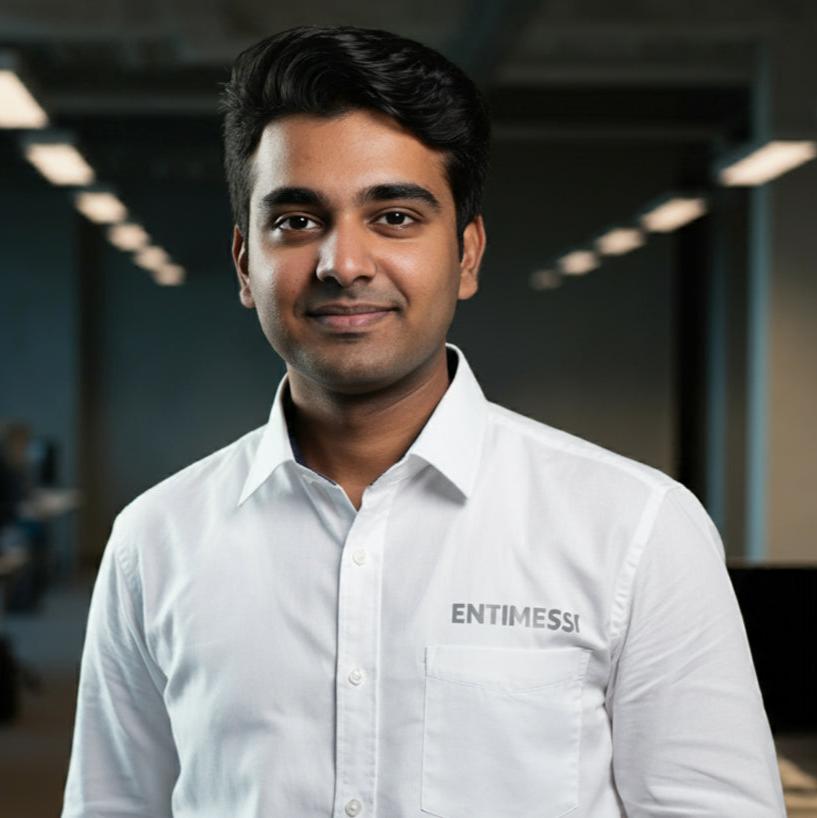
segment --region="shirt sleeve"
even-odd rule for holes
[[[725,566],[723,546],[714,524],[693,494],[678,483],[666,492],[630,580],[629,605],[614,654],[608,706],[612,721],[614,778],[626,815],[632,818],[656,818],[660,816],[774,818],[786,815],[775,751],[737,601]]]
[[[178,759],[162,692],[166,680],[151,656],[147,646],[140,612],[138,586],[124,567],[128,563],[121,552],[120,528],[118,519],[104,553],[93,590],[81,663],[72,751],[61,818],[168,818],[172,815],[171,795],[179,770]]]

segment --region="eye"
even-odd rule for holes
[[[406,227],[418,220],[409,214],[401,211],[390,211],[383,214],[377,220],[387,217],[396,217],[402,221],[397,221],[391,220],[387,221],[387,225],[393,227]],[[407,224],[405,221],[406,219],[410,220]]]
[[[315,222],[315,220],[303,215],[290,215],[280,219],[273,225],[273,229],[284,229],[285,232],[303,232],[306,226],[305,222]],[[283,228],[283,225],[288,222],[292,222],[293,223],[290,228]]]

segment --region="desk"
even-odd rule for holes
[[[81,496],[79,491],[72,489],[37,488],[20,506],[19,512],[21,517],[35,520],[44,521],[59,516],[75,509],[79,506]]]

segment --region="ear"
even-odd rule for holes
[[[244,238],[237,225],[234,224],[232,242],[232,257],[235,269],[238,277],[239,287],[239,298],[242,305],[249,309],[255,308],[255,304],[251,289],[249,272],[248,267],[248,259],[246,243]]]
[[[478,291],[478,274],[486,244],[486,236],[483,217],[480,213],[463,230],[463,254],[460,264],[460,271],[458,299],[462,301],[473,296]]]

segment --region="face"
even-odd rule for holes
[[[308,379],[325,388],[351,394],[382,389],[420,369],[443,348],[458,299],[468,299],[477,291],[477,275],[486,240],[481,216],[465,227],[463,260],[458,257],[455,205],[444,173],[443,154],[428,148],[388,116],[375,112],[355,111],[332,118],[293,114],[268,124],[253,158],[248,237],[234,229],[233,256],[239,280],[241,304],[256,311],[270,345],[286,362],[290,375]]]

